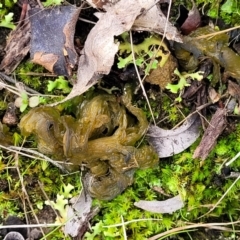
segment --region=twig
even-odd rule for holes
[[[56,161],[34,150],[21,147],[13,146],[6,147],[0,144],[0,148],[2,148],[9,151],[20,154],[21,155],[34,159],[42,160],[47,161],[51,163],[60,169],[65,173],[68,173],[68,171],[60,164]],[[35,156],[30,155],[23,152],[21,151],[23,151],[34,154]],[[70,166],[71,162],[70,164],[68,163],[60,162],[63,164],[69,164]]]
[[[121,219],[123,231],[123,234],[124,240],[127,240],[126,228],[125,227],[123,216],[121,214]]]
[[[220,34],[235,30],[236,29],[240,28],[240,26],[235,26],[237,27],[234,27],[224,30],[217,32],[204,35],[193,38],[196,39],[196,40],[205,38],[209,37],[213,37]]]
[[[19,225],[8,225],[0,226],[0,229],[6,229],[10,228],[8,229],[15,228],[36,228],[40,227],[45,228],[49,228],[62,226],[65,224],[60,223],[62,224],[58,223],[50,224],[42,223],[44,224],[27,224],[21,225],[23,224]]]
[[[91,21],[80,17],[78,19],[81,21],[95,25],[96,25],[96,22]]]
[[[0,77],[1,77],[5,80],[9,82],[14,84],[18,83],[17,81],[12,78],[1,72],[0,73]],[[40,93],[30,88],[24,84],[22,83],[26,91],[28,91],[30,93],[36,94],[40,94]]]
[[[17,150],[21,155],[22,152],[20,151],[22,151],[34,154],[34,155],[38,156],[37,159],[42,160],[43,160],[47,161],[51,163],[63,171],[63,172],[68,173],[68,172],[62,165],[58,163],[58,161],[52,159],[41,153],[40,153],[37,151],[30,149],[21,147],[13,146],[8,147],[13,150]],[[67,164],[71,165],[71,163],[64,163]],[[33,156],[32,156],[32,158],[37,158]],[[65,162],[60,162],[63,163]],[[39,157],[41,158],[38,158]]]
[[[223,199],[228,193],[237,182],[240,178],[240,175],[239,175],[227,190],[217,202],[216,205],[215,203],[213,208],[212,208],[206,213],[199,217],[198,218],[198,219],[203,217],[212,212],[220,203]]]
[[[201,223],[195,224],[188,226],[178,227],[164,232],[156,235],[152,237],[148,238],[148,240],[155,240],[165,236],[172,233],[176,233],[176,232],[189,229],[202,227],[214,229],[216,227],[218,230],[219,226],[222,226],[236,224],[240,223],[240,221],[234,221],[236,222],[219,223]]]
[[[149,109],[151,113],[152,118],[154,123],[155,126],[156,124],[156,122],[151,108],[149,100],[146,93],[145,89],[143,85],[142,80],[137,67],[136,64],[136,58],[135,60],[133,45],[132,33],[130,30],[130,38],[131,48],[133,60],[134,65],[138,78],[139,82],[143,92],[143,94],[147,102]]]
[[[239,153],[234,156],[236,157],[233,157],[230,161],[225,164],[227,166],[228,166],[233,163],[236,159],[240,157],[240,152],[237,152]]]
[[[38,183],[41,190],[45,197],[48,201],[50,205],[56,216],[60,219],[60,216],[55,209],[51,201],[44,190],[43,185],[38,179]]]
[[[36,215],[30,200],[27,192],[23,181],[23,177],[21,173],[20,172],[19,166],[18,163],[18,154],[15,154],[15,164],[19,177],[20,183],[21,181],[22,189],[23,193],[27,200],[28,204],[35,219],[38,224],[39,224],[39,221],[37,216]],[[43,236],[45,235],[42,228],[40,226],[41,233],[42,231]],[[26,216],[26,213],[25,214]]]

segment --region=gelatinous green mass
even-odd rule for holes
[[[38,144],[38,150],[43,153],[53,156],[54,159],[71,162],[75,165],[85,165],[89,170],[84,181],[87,189],[91,196],[101,199],[108,200],[113,198],[124,190],[133,180],[134,171],[138,168],[154,167],[158,161],[158,157],[152,147],[145,145],[139,148],[134,146],[143,136],[147,129],[148,123],[146,118],[142,110],[132,105],[131,100],[131,92],[130,87],[127,87],[120,101],[113,95],[99,95],[90,100],[83,102],[76,118],[69,115],[62,115],[56,108],[44,106],[33,109],[21,119],[20,126],[21,132],[23,136],[27,137],[32,134],[36,136]]]

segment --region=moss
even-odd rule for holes
[[[30,74],[43,73],[43,67],[40,66],[30,62],[31,61],[27,61],[22,63],[21,63],[16,70],[16,73],[19,79],[20,80],[28,86],[29,86],[35,89],[36,90],[38,90],[41,85],[40,77],[38,76],[33,76]]]
[[[196,0],[195,2],[198,8],[203,14],[215,19],[217,19],[221,18],[226,24],[237,25],[240,23],[239,17],[240,9],[240,5],[238,1],[234,0],[226,0],[222,1],[220,0]],[[191,7],[190,1],[182,0],[177,0],[179,1],[174,1],[173,6],[177,8],[180,4],[184,5],[187,9],[191,9],[192,5]]]

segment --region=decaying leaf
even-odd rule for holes
[[[141,200],[137,202],[134,203],[135,206],[144,210],[149,211],[155,213],[170,213],[170,214],[180,209],[184,206],[184,203],[180,196],[181,195],[178,195],[174,197],[166,200],[164,201],[149,201]]]
[[[174,130],[165,130],[153,125],[149,127],[149,129],[147,133],[148,140],[160,157],[163,158],[171,156],[179,153],[183,151],[194,143],[199,136],[200,132],[200,122],[199,118],[197,114],[194,114],[186,120],[186,121],[183,125],[179,127]]]
[[[164,34],[168,40],[172,40],[178,42],[182,42],[181,36],[175,27],[170,23],[162,12],[159,6],[157,5],[155,0],[138,0],[138,4],[142,7],[141,12],[141,13],[134,23],[132,30],[143,31],[150,31],[162,35]],[[132,2],[131,0],[129,1]]]
[[[215,103],[219,101],[221,96],[218,92],[217,94],[217,92],[213,87],[209,86],[208,91],[209,97],[212,103]]]
[[[32,34],[31,39],[31,47],[30,51],[31,57],[33,62],[39,64],[43,66],[51,72],[53,72],[58,75],[67,76],[71,75],[71,69],[76,65],[77,61],[77,54],[75,50],[73,42],[75,27],[81,8],[77,8],[71,5],[67,6],[56,6],[56,7],[43,10],[36,8],[29,11],[31,16],[30,20],[31,22],[31,30]]]
[[[176,28],[170,23],[162,12],[157,3],[155,0],[139,0],[135,1],[129,0],[125,0],[126,5],[127,4],[131,4],[141,6],[141,11],[136,19],[132,28],[133,30],[142,31],[149,31],[154,32],[161,35],[165,34],[166,38],[169,40],[173,40],[178,42],[182,42],[181,36],[180,35]],[[119,0],[87,0],[88,3],[92,6],[96,8],[103,8],[108,5],[109,6],[110,5],[117,4],[115,3]]]
[[[228,81],[228,91],[231,96],[239,100],[240,100],[240,85],[229,80]]]
[[[118,44],[114,42],[114,37],[119,35],[126,31],[130,30],[134,21],[139,14],[141,10],[141,6],[133,3],[138,1],[128,1],[122,0],[117,3],[111,7],[105,6],[106,13],[102,13],[98,22],[92,29],[88,35],[82,54],[79,60],[79,64],[77,76],[78,79],[71,92],[65,99],[65,101],[83,93],[96,83],[99,78],[104,74],[108,74],[113,64],[115,55],[118,50]]]
[[[200,158],[201,160],[205,160],[210,152],[216,144],[218,136],[220,135],[226,126],[226,119],[227,109],[223,108],[225,109],[218,108],[218,109],[213,116],[210,122],[208,127],[205,132],[199,145],[196,149],[193,156],[195,158]]]
[[[88,36],[81,56],[79,60],[77,77],[78,79],[71,92],[63,101],[69,100],[70,99],[85,92],[101,78],[102,74],[108,74],[110,71],[113,64],[115,55],[118,50],[118,44],[114,42],[114,36],[118,36],[124,32],[129,31],[135,23],[134,29],[139,30],[141,29],[147,31],[147,30],[156,31],[162,35],[166,26],[166,29],[172,29],[164,16],[164,21],[158,22],[158,18],[151,18],[152,22],[144,18],[153,14],[162,16],[159,9],[155,10],[155,2],[146,0],[121,0],[113,5],[106,4],[103,7],[106,13],[98,14],[99,20],[95,26],[93,27]],[[173,26],[174,32],[166,33],[166,37],[177,41],[181,41],[181,39],[177,33],[177,31]],[[149,21],[148,26],[140,26],[139,20],[143,17],[142,23],[145,21]],[[142,9],[147,9],[146,13],[142,14]],[[161,31],[157,28],[161,26]],[[152,11],[153,8],[154,14]]]
[[[201,22],[201,17],[198,9],[196,5],[194,3],[193,6],[191,10],[189,11],[188,16],[184,23],[182,24],[181,28],[180,28],[183,34],[187,35],[198,28]]]
[[[82,239],[82,237],[88,229],[89,227],[89,223],[90,219],[94,217],[97,213],[97,209],[91,211],[92,201],[91,197],[87,194],[83,190],[79,196],[74,197],[70,200],[71,206],[68,206],[67,217],[68,220],[64,228],[64,234],[69,235],[74,238],[78,236],[78,239]]]

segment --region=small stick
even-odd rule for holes
[[[0,77],[9,82],[15,84],[19,82],[16,81],[12,78],[1,72],[0,73]],[[28,93],[36,94],[40,94],[40,93],[30,88],[24,84],[22,83],[26,91],[30,92]]]

